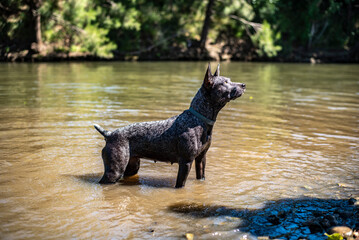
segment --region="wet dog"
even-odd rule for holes
[[[137,174],[140,167],[140,158],[153,159],[151,160],[175,163],[179,163],[179,168],[175,187],[180,188],[184,186],[194,160],[195,161],[196,179],[205,179],[206,154],[210,146],[211,142],[213,125],[220,110],[230,101],[239,97],[244,93],[246,86],[242,83],[237,83],[233,82],[228,78],[220,76],[219,64],[213,76],[209,64],[202,85],[193,99],[189,109],[178,115],[165,120],[159,121],[136,123],[120,128],[112,132],[105,130],[98,125],[93,125],[105,138],[106,144],[102,151],[102,155],[105,171],[100,183],[114,183],[124,176],[131,176]]]

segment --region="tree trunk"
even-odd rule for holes
[[[210,27],[211,22],[212,10],[214,3],[215,0],[208,0],[207,8],[206,13],[205,19],[203,24],[201,36],[200,42],[200,46],[203,50],[204,49],[208,34]]]
[[[43,44],[42,40],[41,23],[41,16],[39,10],[42,4],[42,0],[31,0],[27,2],[30,10],[30,14],[32,14],[32,20],[33,28],[32,30],[34,34],[34,39],[32,40],[36,43],[36,47],[32,47],[34,51],[40,52],[42,49]]]
[[[39,13],[37,11],[37,15],[35,17],[35,31],[36,35],[37,51],[39,51],[40,52],[42,48],[43,43],[42,42],[41,22],[41,17]]]

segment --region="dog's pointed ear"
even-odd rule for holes
[[[213,76],[219,76],[220,74],[220,64],[218,64],[217,68]]]
[[[205,88],[209,89],[213,84],[213,75],[211,74],[211,70],[210,63],[208,63],[208,67],[204,78],[203,84]]]

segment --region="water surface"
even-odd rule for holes
[[[181,238],[187,231],[204,238],[215,231],[224,231],[236,228],[239,219],[220,217],[195,218],[169,211],[169,207],[179,203],[195,203],[204,205],[254,209],[259,208],[269,201],[291,198],[309,197],[323,199],[359,198],[359,69],[357,65],[264,64],[256,63],[221,63],[221,73],[235,81],[247,83],[247,91],[242,97],[227,105],[221,112],[214,128],[212,145],[207,156],[206,181],[195,181],[195,172],[193,168],[184,189],[174,189],[178,165],[144,160],[138,175],[114,185],[102,186],[96,183],[102,177],[103,167],[100,151],[104,145],[103,137],[91,126],[97,123],[110,130],[135,122],[164,119],[180,113],[189,107],[189,103],[201,84],[207,65],[202,62],[182,62],[136,63],[121,62],[117,63],[82,63],[0,64],[0,237],[12,239],[107,239],[111,238],[122,239]]]

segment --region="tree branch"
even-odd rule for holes
[[[251,35],[248,28],[247,27],[247,26],[251,26],[255,31],[256,32],[261,31],[262,29],[262,24],[248,21],[243,18],[237,17],[239,16],[231,15],[230,16],[231,18],[237,20],[241,22],[245,25],[246,29],[248,35]]]

